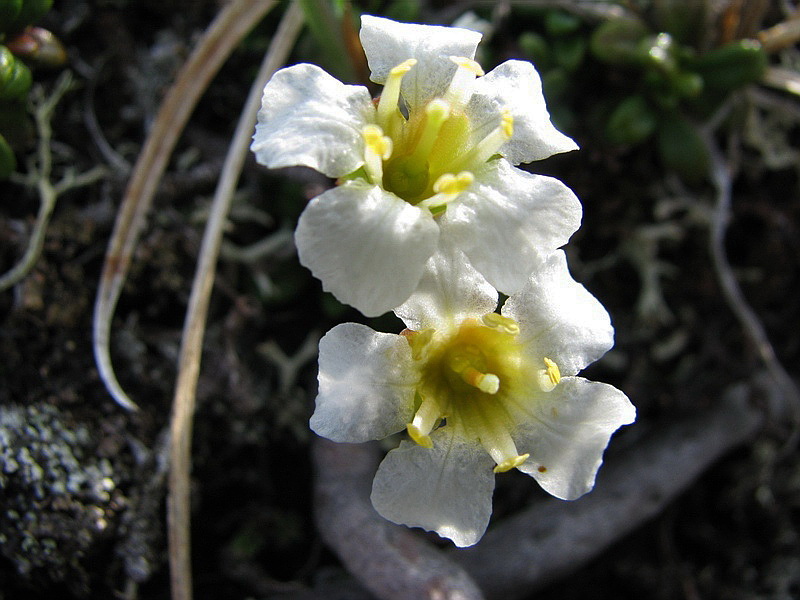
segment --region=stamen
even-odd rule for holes
[[[450,60],[454,62],[458,67],[444,96],[445,100],[451,103],[452,106],[457,107],[465,106],[472,94],[472,83],[476,77],[484,76],[484,72],[479,64],[475,61],[466,57],[450,56]]]
[[[545,368],[538,371],[537,376],[540,387],[543,391],[548,392],[552,391],[561,379],[560,369],[556,363],[547,357],[544,357]]]
[[[391,155],[392,151],[392,142],[391,138],[384,136],[381,127],[371,124],[366,126],[362,129],[362,133],[365,143],[365,168],[372,182],[378,185],[382,185],[383,171],[383,161],[388,159]]]
[[[478,166],[486,162],[493,156],[498,153],[498,151],[513,135],[514,126],[513,128],[514,119],[509,110],[504,110],[501,116],[501,120],[500,124],[470,150],[454,160],[451,164],[446,167],[447,171],[452,171],[464,168],[469,168]]]
[[[461,193],[467,189],[474,181],[474,177],[472,173],[468,171],[463,171],[456,175],[450,173],[446,173],[438,178],[433,187],[434,195],[418,203],[417,206],[428,209],[433,213],[439,213],[445,205],[453,200]]]
[[[495,473],[505,472],[520,466],[529,458],[529,454],[519,454],[515,444],[507,428],[501,421],[496,412],[492,410],[482,409],[480,403],[475,403],[470,407],[476,412],[472,414],[480,421],[480,431],[479,435],[480,443],[497,464],[493,469]]]
[[[433,328],[428,328],[417,332],[407,329],[400,333],[405,336],[411,348],[412,358],[416,361],[420,360],[426,357],[429,347],[429,345],[434,335],[435,331]]]
[[[428,104],[425,109],[426,113],[426,120],[424,128],[414,151],[414,155],[421,157],[424,162],[427,162],[428,157],[439,134],[441,128],[444,123],[450,116],[450,106],[446,101],[439,99],[435,99]]]
[[[436,427],[443,416],[440,406],[431,396],[427,398],[423,398],[419,408],[415,414],[411,423],[407,424],[407,430],[410,437],[419,445],[426,448],[432,448],[433,444],[429,434]]]
[[[402,79],[407,72],[417,63],[416,59],[410,58],[391,69],[384,86],[377,108],[377,119],[380,124],[388,130],[392,117],[399,113],[398,105]]]
[[[498,329],[510,334],[515,335],[519,334],[519,326],[515,320],[497,313],[488,313],[482,317],[482,321],[486,326]]]
[[[520,466],[531,456],[528,452],[524,454],[515,456],[507,459],[497,464],[497,465],[493,470],[494,473],[499,473],[506,472],[512,469],[516,468]]]

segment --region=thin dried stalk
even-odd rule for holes
[[[197,102],[218,70],[244,36],[276,3],[272,0],[233,0],[218,15],[208,28],[167,94],[160,108],[152,129],[139,156],[118,213],[113,233],[109,243],[94,309],[93,330],[93,349],[99,374],[110,394],[119,405],[129,410],[136,410],[137,406],[122,389],[113,370],[109,349],[111,322],[130,264],[133,251],[145,222],[145,218],[172,151]]]
[[[731,172],[734,168],[731,160],[726,160],[713,138],[712,129],[703,132],[711,161],[711,177],[716,190],[716,202],[712,216],[709,241],[712,263],[725,299],[741,326],[745,335],[763,362],[780,397],[781,404],[784,409],[783,416],[788,416],[791,421],[792,431],[786,445],[787,450],[793,449],[800,435],[800,390],[779,360],[761,321],[747,302],[728,261],[725,246],[725,238],[731,215],[732,192],[733,184]]]
[[[191,458],[192,420],[195,408],[197,386],[207,314],[224,227],[255,124],[263,88],[270,77],[285,62],[303,23],[302,15],[296,3],[291,3],[282,20],[250,91],[226,158],[213,201],[200,252],[183,332],[170,432],[170,466],[168,508],[168,525],[172,594],[173,600],[190,600],[192,596],[190,550],[190,508],[189,485]]]

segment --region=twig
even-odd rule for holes
[[[34,117],[38,137],[36,157],[36,163],[32,163],[27,177],[17,180],[24,184],[37,189],[40,203],[36,221],[25,251],[18,263],[0,277],[0,291],[6,290],[20,281],[30,272],[38,260],[42,250],[48,225],[59,196],[71,189],[91,184],[104,176],[107,170],[100,165],[78,175],[67,172],[61,180],[54,185],[51,180],[52,172],[52,155],[51,151],[53,114],[57,105],[72,85],[72,74],[66,70],[58,79],[50,96],[43,99],[41,88],[37,88],[38,101],[35,100]]]
[[[725,248],[725,236],[731,213],[732,183],[729,167],[715,142],[710,129],[703,132],[704,137],[711,161],[711,177],[717,193],[716,205],[712,214],[709,243],[713,266],[726,301],[741,325],[745,334],[763,362],[781,398],[781,402],[792,420],[792,432],[785,448],[791,448],[796,444],[800,429],[800,392],[795,384],[778,359],[761,322],[748,304],[728,263]]]
[[[430,600],[481,600],[483,596],[468,574],[434,547],[411,530],[386,521],[375,512],[369,500],[370,486],[378,461],[378,448],[373,444],[340,444],[319,438],[312,447],[315,466],[315,505],[317,526],[325,542],[333,548],[347,568],[366,588],[383,600],[425,599]]]
[[[226,158],[219,183],[216,189],[209,220],[206,226],[184,326],[179,362],[179,368],[170,427],[170,466],[168,508],[168,527],[172,598],[176,600],[190,600],[192,596],[190,550],[190,513],[189,480],[191,464],[192,421],[196,399],[196,392],[208,306],[225,222],[254,129],[263,88],[270,77],[286,60],[302,25],[302,17],[296,5],[292,2],[284,15],[250,91]]]
[[[145,222],[145,218],[168,160],[177,141],[197,102],[215,74],[242,38],[276,3],[271,0],[234,0],[222,9],[203,36],[167,94],[135,166],[118,213],[113,233],[109,243],[94,309],[93,330],[93,349],[99,374],[110,394],[119,405],[129,410],[136,410],[137,406],[122,389],[114,372],[110,356],[110,340],[111,320],[129,268],[133,251]]]

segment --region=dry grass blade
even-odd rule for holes
[[[124,391],[116,378],[110,358],[110,334],[112,317],[130,264],[132,253],[145,222],[146,216],[171,153],[197,102],[218,70],[243,37],[275,5],[274,1],[233,0],[219,14],[206,31],[164,99],[152,129],[139,156],[118,213],[113,233],[109,243],[94,309],[93,332],[93,348],[99,373],[107,388],[117,403],[129,410],[135,410],[137,406]]]
[[[189,600],[192,596],[191,588],[189,479],[191,462],[192,421],[207,313],[225,222],[254,129],[263,88],[270,77],[286,60],[302,25],[302,15],[296,3],[291,3],[282,20],[250,91],[226,158],[220,180],[216,189],[209,219],[205,231],[184,326],[170,432],[170,466],[168,509],[168,522],[172,593],[173,600]]]

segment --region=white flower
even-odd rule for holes
[[[404,441],[387,455],[374,478],[371,501],[378,512],[393,522],[425,528],[450,539],[458,546],[472,545],[482,537],[490,518],[494,474],[515,468],[535,478],[549,494],[572,501],[591,490],[610,436],[622,425],[633,422],[636,411],[625,395],[614,387],[575,376],[613,346],[613,329],[604,307],[568,274],[565,255],[559,251],[540,261],[524,288],[507,300],[496,314],[497,293],[465,259],[459,250],[440,251],[429,260],[418,290],[396,312],[409,328],[400,335],[378,333],[354,322],[336,326],[320,341],[319,392],[310,427],[320,435],[339,442],[360,442],[381,438],[406,429],[412,441]]]
[[[554,128],[547,112],[538,74],[530,63],[510,60],[485,75],[473,58],[481,34],[465,29],[399,23],[364,15],[360,34],[374,81],[384,85],[382,95],[374,103],[366,87],[343,84],[315,65],[300,64],[278,71],[265,88],[252,148],[258,161],[271,168],[304,164],[340,181],[338,186],[313,199],[302,214],[295,236],[300,259],[340,301],[350,304],[372,317],[397,307],[416,289],[428,259],[442,243],[461,246],[473,266],[500,291],[513,294],[522,287],[535,261],[565,244],[581,222],[581,206],[573,193],[557,179],[530,174],[512,166],[578,148],[574,142]]]

